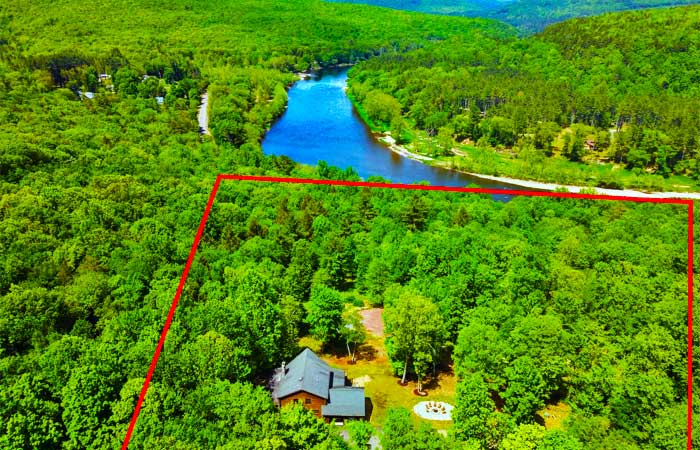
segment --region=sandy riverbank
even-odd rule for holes
[[[578,193],[582,190],[590,191],[590,187],[575,186],[516,179],[505,177],[492,176],[467,172],[463,172],[477,178],[509,184],[516,186],[539,190],[543,190],[552,191],[557,189],[566,188],[569,192]],[[604,195],[647,198],[677,198],[700,199],[700,193],[666,192],[650,192],[650,193],[627,189],[623,190],[609,189],[595,187],[595,193]]]
[[[591,187],[578,186],[518,179],[480,174],[460,171],[476,178],[508,184],[515,186],[536,190],[552,191],[564,188],[573,193],[579,193],[583,190],[586,192],[590,192]],[[672,192],[645,192],[629,189],[618,190],[594,187],[596,194],[615,196],[645,198],[659,198],[700,199],[700,193]],[[432,161],[435,159],[429,157],[410,152],[405,147],[398,145],[393,137],[389,133],[380,134],[376,134],[379,140],[389,147],[389,149],[402,156],[413,159],[420,162]]]
[[[397,144],[395,140],[390,134],[384,133],[374,133],[378,140],[388,146],[390,150],[402,156],[422,162],[425,161],[431,161],[435,159],[430,157],[429,157],[410,152],[409,150],[404,147]]]

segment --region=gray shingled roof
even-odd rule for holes
[[[328,417],[365,417],[365,405],[364,388],[356,387],[338,387],[329,390],[330,399],[328,404],[322,406],[322,415]]]
[[[334,368],[330,368],[334,375],[332,381],[332,388],[345,386],[345,373],[343,370]]]
[[[337,369],[333,369],[310,350],[305,349],[285,367],[285,372],[283,375],[279,369],[275,375],[274,398],[281,399],[301,391],[307,392],[325,399],[329,399],[329,388],[344,385],[345,375],[344,371]]]

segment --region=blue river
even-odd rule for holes
[[[348,69],[329,69],[295,83],[288,92],[288,107],[285,113],[276,121],[263,139],[262,147],[265,154],[284,155],[299,163],[315,165],[320,161],[342,168],[351,167],[364,179],[374,174],[396,183],[413,183],[426,180],[430,185],[464,187],[470,185],[499,189],[519,189],[514,186],[480,179],[458,172],[426,165],[395,153],[377,140],[358,114],[345,92]],[[495,199],[503,201],[510,199],[509,195],[496,195]]]

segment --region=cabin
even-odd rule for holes
[[[360,419],[365,418],[366,414],[364,388],[351,386],[343,370],[332,368],[309,349],[305,349],[290,362],[276,369],[269,384],[275,405],[281,407],[290,403],[299,403],[319,417],[327,421],[344,421],[348,419]]]

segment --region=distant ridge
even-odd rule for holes
[[[326,0],[333,2],[356,3],[437,14],[492,18],[503,21],[516,27],[524,33],[531,33],[543,30],[547,25],[576,17],[586,17],[605,13],[639,9],[696,4],[700,4],[700,0],[514,0],[496,0],[492,1],[482,0],[412,0],[408,1],[398,0]]]

